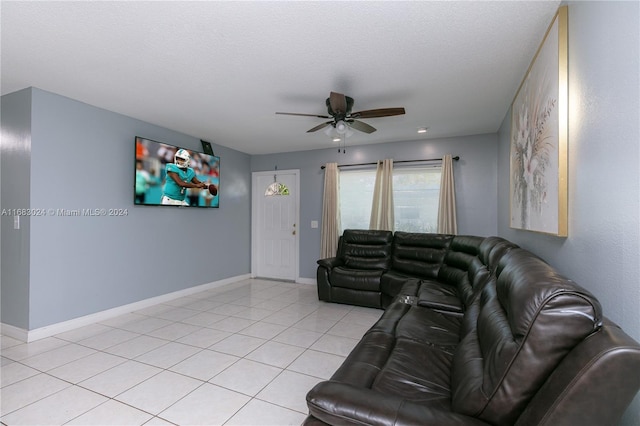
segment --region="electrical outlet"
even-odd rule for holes
[[[311,220],[311,228],[314,229],[318,228],[318,221],[313,220],[312,222]]]

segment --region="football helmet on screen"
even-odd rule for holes
[[[174,163],[179,167],[184,169],[185,168],[189,167],[190,162],[191,160],[191,156],[187,150],[183,149],[180,149],[175,153],[174,158]]]

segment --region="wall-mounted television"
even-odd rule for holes
[[[218,208],[220,194],[218,190],[220,181],[220,157],[203,153],[193,150],[136,136],[135,141],[135,161],[134,204],[138,205],[195,207],[206,208]]]

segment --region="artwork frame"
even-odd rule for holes
[[[568,185],[567,178],[568,160],[567,156],[568,146],[568,6],[562,6],[556,13],[535,55],[511,105],[510,168],[510,227],[512,228],[564,237],[568,236]]]

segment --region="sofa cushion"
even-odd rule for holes
[[[395,337],[391,334],[379,331],[373,331],[368,333],[362,338],[351,352],[347,358],[334,373],[330,379],[363,387],[370,388],[378,374],[386,362],[395,344]]]
[[[410,305],[399,303],[394,303],[384,311],[380,318],[365,334],[331,378],[333,380],[370,388],[378,374],[386,362],[395,345],[395,331],[404,314],[409,311]]]
[[[344,266],[350,269],[379,270],[389,270],[391,262],[391,244],[393,236],[391,231],[371,230],[345,230],[343,233],[338,255]]]
[[[395,297],[399,294],[410,294],[406,292],[410,287],[407,285],[410,280],[417,284],[411,287],[415,289],[410,293],[415,296],[417,293],[417,287],[421,281],[417,278],[413,277],[391,270],[384,273],[381,279],[381,286],[380,288],[383,293],[391,297]],[[402,288],[406,286],[406,289]]]
[[[463,310],[463,306],[457,288],[454,286],[441,283],[436,281],[425,280],[420,283],[417,296],[418,298],[417,304],[422,307],[435,309],[435,310],[448,312],[462,314]]]
[[[373,291],[380,291],[380,282],[383,270],[362,270],[339,266],[332,269],[330,275],[330,279],[334,286],[335,287],[343,287],[356,290]]]
[[[580,342],[601,326],[601,309],[598,301],[587,291],[559,274],[542,260],[526,251],[514,248],[502,256],[498,267],[499,275],[497,280],[484,287],[477,303],[479,308],[466,311],[465,316],[477,315],[474,329],[473,318],[466,318],[465,333],[455,353],[452,366],[452,407],[454,411],[476,417],[497,425],[513,424],[533,396],[562,359]]]
[[[426,424],[469,425],[486,423],[451,411],[450,370],[455,346],[457,342],[460,319],[439,314],[433,311],[395,300],[384,312],[379,320],[367,332],[328,382],[319,383],[307,394],[307,401],[311,414],[329,424]]]
[[[449,249],[444,257],[442,265],[438,272],[437,280],[442,283],[457,287],[456,296],[458,296],[459,302],[462,306],[470,302],[473,292],[472,284],[468,272],[472,264],[477,257],[483,238],[474,236],[455,236],[452,240]]]
[[[462,426],[490,426],[489,424],[474,418],[443,409],[441,400],[417,403],[396,395],[380,393],[368,388],[363,388],[346,383],[334,381],[319,382],[308,394],[306,398],[310,413],[312,417],[303,424],[306,426],[317,425],[316,419],[328,425],[433,425]]]
[[[461,314],[477,295],[489,278],[489,272],[485,264],[479,259],[478,254],[483,238],[471,236],[457,236],[453,239],[439,271],[437,280],[425,280],[421,283],[418,295],[418,305],[454,314]]]
[[[425,345],[436,347],[443,351],[453,354],[455,348],[459,342],[459,331],[462,318],[449,315],[445,315],[431,309],[427,309],[417,306],[412,306],[398,322],[394,334],[397,339],[408,339],[420,342]]]
[[[399,273],[414,277],[428,279],[432,279],[436,278],[439,269],[448,249],[450,243],[452,239],[452,235],[415,233],[410,233],[397,231],[393,236],[392,265],[392,269]]]
[[[423,403],[428,402],[433,405],[437,404],[440,409],[450,410],[450,371],[453,354],[428,344],[428,343],[406,338],[398,338],[395,343],[393,351],[372,385],[372,389],[383,394],[398,396],[409,401]],[[424,369],[420,366],[430,366]]]
[[[338,303],[342,303],[356,305],[365,307],[382,308],[381,295],[380,291],[366,291],[343,287],[334,287],[331,288],[331,296],[332,300]]]

